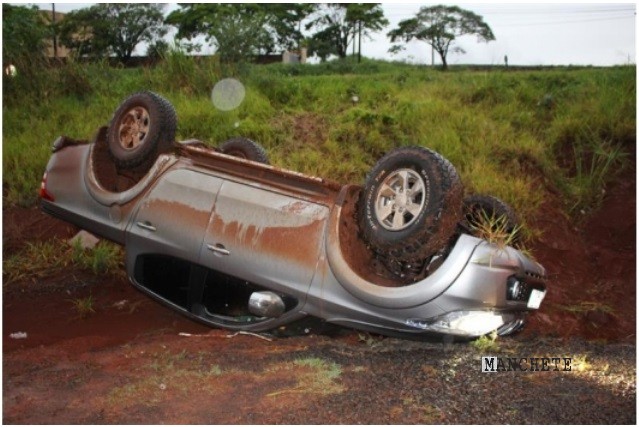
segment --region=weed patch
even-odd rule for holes
[[[103,402],[112,408],[126,408],[138,405],[149,407],[165,404],[175,398],[186,398],[194,390],[213,399],[234,389],[240,384],[251,384],[251,393],[257,402],[264,396],[268,400],[283,394],[298,394],[323,396],[342,392],[344,388],[339,382],[342,372],[340,365],[317,358],[304,358],[272,365],[260,371],[244,370],[235,367],[228,369],[215,363],[214,357],[209,353],[198,353],[161,351],[145,356],[140,356],[133,372],[128,373],[125,383],[111,389]],[[269,392],[276,386],[294,383],[294,386]]]
[[[95,313],[94,304],[94,300],[92,295],[87,296],[89,297],[75,299],[71,300],[71,304],[72,303],[75,310],[81,319],[83,319],[94,313]]]
[[[609,314],[614,314],[615,310],[607,304],[601,302],[587,301],[582,301],[576,304],[568,305],[557,305],[560,309],[573,314],[577,314],[581,315],[586,314],[590,312],[599,312]]]
[[[471,345],[478,353],[485,354],[491,352],[499,352],[501,349],[498,343],[496,342],[498,337],[496,333],[491,333],[493,334],[485,335],[480,337],[475,340],[471,341]]]
[[[294,393],[325,395],[340,393],[345,389],[338,381],[342,373],[341,367],[333,362],[328,362],[318,358],[305,358],[296,360],[289,364],[284,364],[271,368],[272,371],[290,370],[296,372],[295,376],[297,383],[294,387],[280,390],[267,394],[267,397],[275,397],[283,394]],[[302,367],[302,371],[298,370]]]
[[[470,226],[477,234],[482,239],[502,250],[509,246],[514,246],[519,237],[521,226],[516,224],[512,229],[507,218],[503,216],[488,215],[486,212],[482,211],[477,219],[471,222]]]
[[[154,406],[173,396],[185,397],[194,390],[194,385],[198,385],[199,390],[212,394],[218,392],[221,386],[216,379],[232,372],[224,372],[218,365],[208,362],[206,356],[201,353],[192,358],[186,351],[175,353],[165,351],[152,354],[150,362],[140,366],[138,370],[141,375],[135,378],[130,378],[128,384],[112,388],[106,399],[110,406],[123,407],[138,405],[143,402],[144,406]]]
[[[84,250],[77,241],[70,245],[66,242],[58,239],[54,239],[49,241],[37,243],[28,243],[23,250],[13,255],[4,261],[3,276],[5,286],[22,281],[33,281],[57,274],[64,274],[68,267],[72,265],[78,266],[82,269],[98,274],[114,274],[120,270],[123,253],[121,248],[110,242],[101,242],[95,248]]]

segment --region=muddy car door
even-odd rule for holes
[[[261,186],[254,186],[227,180],[220,189],[212,216],[206,232],[201,255],[200,264],[267,288],[303,300],[313,277],[320,257],[329,210],[326,206]]]
[[[185,169],[175,169],[162,176],[148,194],[141,202],[138,210],[128,227],[127,238],[127,263],[130,267],[129,272],[135,283],[181,307],[186,307],[190,266],[198,261],[204,235],[218,191],[222,184],[222,179],[195,170]]]

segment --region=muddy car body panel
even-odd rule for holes
[[[343,254],[339,236],[344,200],[353,187],[229,156],[190,143],[177,145],[173,153],[160,155],[144,176],[133,186],[122,192],[113,192],[104,188],[96,178],[92,159],[95,142],[104,136],[104,127],[91,144],[66,144],[59,140],[47,167],[41,204],[44,211],[125,246],[127,273],[132,283],[147,294],[193,318],[210,325],[240,330],[266,331],[308,316],[323,319],[330,323],[386,334],[409,336],[449,335],[469,337],[482,335],[493,330],[506,334],[519,328],[529,311],[537,307],[545,292],[545,269],[511,247],[498,247],[466,234],[459,236],[441,265],[431,274],[416,283],[395,287],[381,286],[362,277],[351,267]]]

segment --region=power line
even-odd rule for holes
[[[535,23],[522,23],[518,24],[514,23],[504,24],[499,25],[499,27],[519,27],[528,26],[551,25],[558,25],[578,23],[593,22],[597,22],[617,20],[622,19],[635,18],[634,14],[633,16],[627,15],[629,16],[610,17],[590,19],[586,19],[569,21],[551,21]]]
[[[636,12],[636,8],[612,9],[575,10],[542,9],[536,8],[534,10],[520,9],[516,10],[514,9],[510,10],[506,9],[484,10],[482,9],[478,11],[485,15],[514,15],[521,16],[522,14],[531,15],[553,15],[576,14],[607,14],[629,12]],[[408,12],[402,12],[396,11],[386,14],[387,17],[404,17],[409,18],[415,15]]]
[[[537,8],[533,9],[494,9],[496,10],[476,9],[485,14],[489,14],[493,15],[498,14],[523,14],[521,13],[530,14],[583,14],[581,13],[590,14],[624,12],[634,12],[637,8],[599,9],[592,9],[588,10],[582,9],[576,9],[572,10],[566,9],[555,9],[551,8],[547,9],[541,8]]]

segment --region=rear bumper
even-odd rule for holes
[[[104,223],[94,221],[87,217],[61,207],[53,202],[41,199],[40,202],[40,207],[43,212],[51,216],[74,225],[89,232],[123,246],[124,244],[125,235],[123,230],[119,228],[106,225]]]

